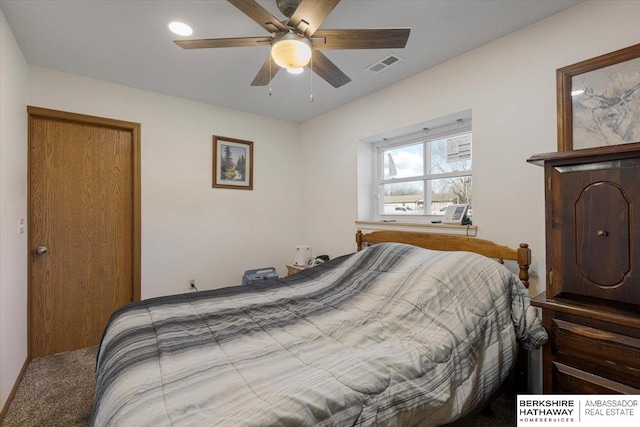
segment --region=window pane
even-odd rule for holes
[[[431,141],[428,145],[431,155],[430,174],[435,174],[452,172],[457,171],[471,171],[472,166],[471,155],[471,151],[472,133],[463,134],[437,140]]]
[[[427,205],[425,214],[438,215],[444,215],[447,207],[453,204],[470,204],[470,210],[472,206],[472,180],[471,176],[431,180],[427,181],[427,197],[430,202]]]
[[[383,209],[382,214],[413,215],[420,215],[424,214],[424,189],[423,181],[408,182],[393,184],[386,184],[382,186]]]
[[[383,151],[384,173],[384,179],[409,177],[416,176],[422,176],[424,173],[423,148],[423,143],[411,145]]]

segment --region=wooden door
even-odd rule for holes
[[[109,317],[116,308],[140,298],[139,151],[139,124],[29,107],[29,240],[31,255],[29,259],[29,356],[33,358],[98,344]]]

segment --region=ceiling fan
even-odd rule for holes
[[[268,36],[188,40],[175,40],[176,44],[185,49],[193,49],[231,47],[271,46],[271,53],[252,82],[252,86],[267,86],[280,68],[295,69],[309,67],[322,78],[336,88],[351,81],[321,50],[344,49],[371,49],[404,48],[410,33],[410,28],[368,29],[333,29],[321,30],[317,29],[341,0],[276,0],[278,8],[289,20],[281,22],[254,0],[226,0],[248,16],[272,35]]]

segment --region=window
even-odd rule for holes
[[[376,144],[375,193],[376,215],[380,220],[387,216],[411,216],[418,217],[443,215],[449,205],[464,203],[472,204],[472,159],[471,155],[472,137],[470,120],[459,119],[454,125],[441,126],[436,129],[424,129],[418,132],[386,140]]]

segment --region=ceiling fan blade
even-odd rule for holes
[[[320,51],[314,51],[312,61],[307,67],[312,69],[318,75],[334,87],[338,88],[351,81],[351,79],[345,74],[331,61]]]
[[[341,0],[302,0],[288,22],[288,26],[295,28],[306,36],[308,37],[312,36],[321,25],[327,17],[340,1]]]
[[[288,27],[271,14],[254,0],[226,0],[252,19],[267,31],[271,33],[276,32],[287,32],[289,31]]]
[[[410,32],[410,28],[395,28],[391,29],[337,29],[319,30],[314,33],[312,43],[313,48],[322,50],[337,49],[373,49],[396,48],[404,48],[407,42]],[[325,39],[325,44],[316,41],[323,38]]]
[[[252,82],[250,86],[264,86],[268,85],[271,80],[276,75],[280,68],[272,59],[271,54],[269,56],[262,66]]]
[[[217,48],[226,47],[245,47],[269,45],[271,42],[271,37],[267,36],[262,37],[250,37],[230,38],[208,39],[184,40],[175,40],[174,43],[185,49]]]

